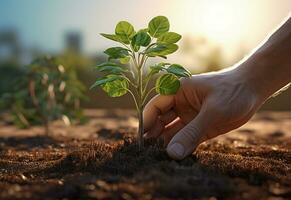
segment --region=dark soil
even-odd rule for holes
[[[54,135],[50,137],[38,135],[26,136],[0,137],[0,199],[179,199],[291,199],[291,141],[282,130],[268,132],[272,129],[265,130],[265,134],[260,135],[256,129],[250,128],[240,129],[235,133],[236,137],[224,137],[201,144],[193,155],[181,161],[173,161],[167,155],[160,141],[147,141],[144,149],[140,151],[135,141],[132,137],[132,128],[129,132],[94,126],[92,133],[97,133],[98,137],[79,138],[71,138],[66,136]],[[255,118],[253,124],[256,120],[260,122],[265,119]]]

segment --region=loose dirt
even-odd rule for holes
[[[136,120],[132,111],[116,110],[111,111],[99,110],[90,110],[85,112],[90,120],[87,124],[67,127],[60,122],[53,122],[53,134],[44,137],[42,127],[35,127],[25,130],[20,130],[9,124],[9,120],[3,119],[0,125],[0,199],[179,199],[291,199],[291,113],[276,113],[266,112],[257,114],[248,124],[235,131],[202,144],[198,148],[193,155],[181,161],[173,161],[167,155],[161,141],[147,140],[144,150],[140,151],[133,137],[135,133]]]

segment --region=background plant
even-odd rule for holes
[[[110,97],[119,97],[129,93],[133,98],[136,108],[139,122],[138,133],[139,148],[143,147],[143,110],[149,94],[155,90],[158,93],[162,95],[171,95],[176,93],[180,86],[179,77],[190,77],[191,73],[179,64],[172,64],[163,62],[147,67],[146,65],[148,58],[159,57],[166,59],[168,55],[174,53],[178,48],[177,42],[181,39],[181,35],[174,32],[169,32],[170,26],[168,19],[163,16],[157,16],[150,21],[147,28],[145,28],[135,31],[134,27],[129,22],[121,21],[116,25],[115,34],[107,34],[101,33],[101,35],[108,39],[115,41],[121,44],[122,46],[108,48],[103,52],[109,56],[108,61],[97,66],[97,70],[104,73],[104,76],[98,78],[91,88],[99,85]],[[149,83],[154,76],[162,71],[164,73],[157,79],[154,87],[150,88]],[[115,60],[120,62],[111,62]]]
[[[85,86],[79,81],[75,70],[76,69],[66,65],[62,65],[62,58],[54,57],[40,57],[27,66],[22,71],[23,75],[13,81],[13,85],[10,89],[10,91],[5,92],[0,99],[0,107],[4,109],[9,110],[13,117],[14,124],[21,128],[26,128],[32,125],[43,124],[45,128],[45,133],[49,135],[49,127],[50,121],[57,119],[63,119],[65,123],[70,124],[72,120],[84,121],[84,117],[80,105],[80,99],[84,99]]]

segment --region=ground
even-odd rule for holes
[[[133,111],[127,110],[87,110],[86,114],[90,120],[87,124],[67,127],[60,121],[54,122],[52,126],[53,133],[49,136],[44,136],[42,127],[35,127],[24,130],[17,129],[7,121],[6,117],[2,117],[0,127],[0,199],[179,199],[291,199],[291,113],[285,112],[281,113],[267,112],[258,113],[249,123],[239,129],[200,145],[193,155],[181,161],[172,161],[165,152],[161,142],[147,141],[145,150],[139,151],[133,138],[137,122]]]

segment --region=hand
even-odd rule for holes
[[[195,75],[190,78],[185,78],[181,79],[181,87],[175,95],[168,96],[156,95],[146,106],[144,112],[144,117],[145,137],[162,137],[167,147],[167,152],[170,157],[180,160],[191,154],[199,144],[206,140],[210,139],[239,127],[244,124],[249,120],[264,101],[266,99],[261,97],[253,90],[252,86],[236,69],[225,72],[218,72]]]

